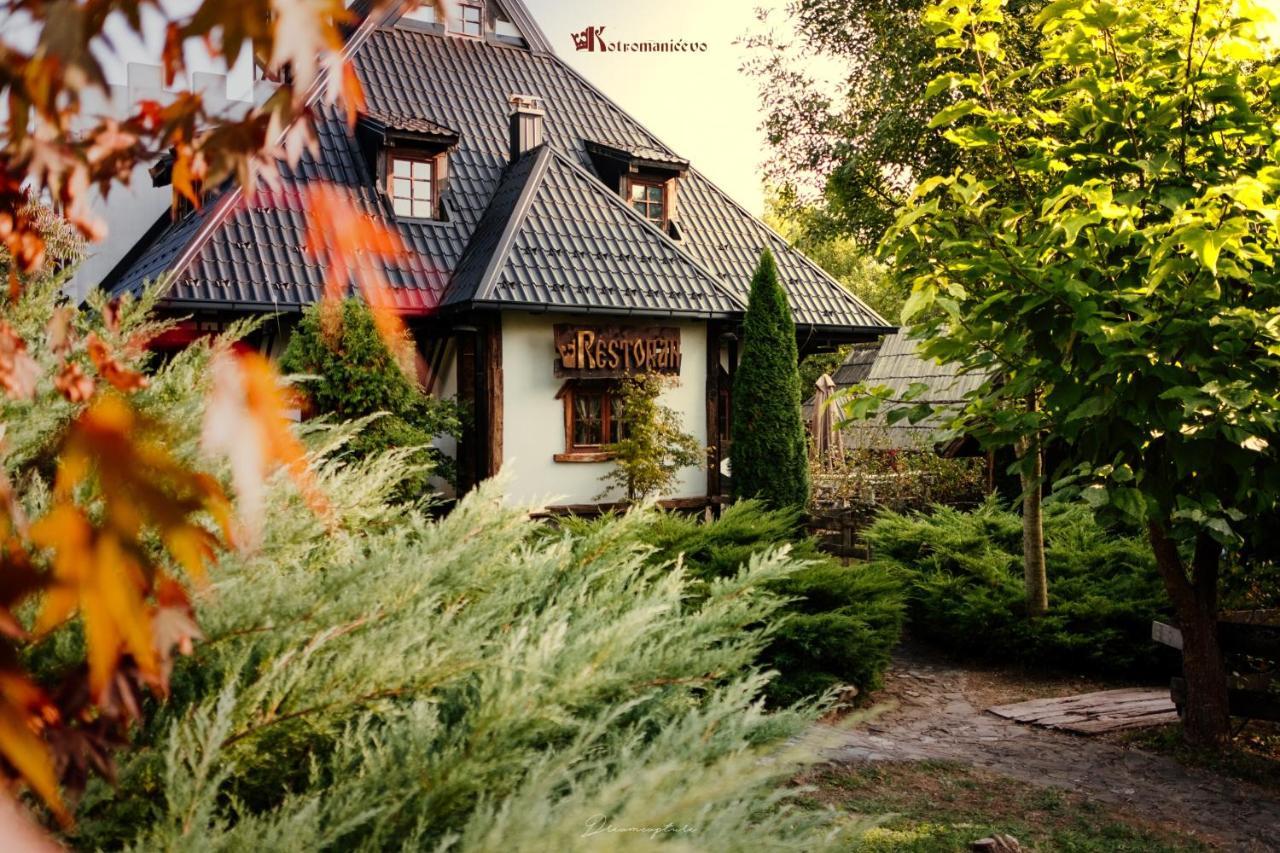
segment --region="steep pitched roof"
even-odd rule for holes
[[[303,158],[293,180],[331,180],[355,190],[369,214],[389,222],[418,257],[413,268],[388,272],[408,303],[426,307],[437,301],[468,250],[482,244],[478,230],[508,172],[508,99],[514,92],[541,97],[547,107],[545,138],[559,159],[593,174],[587,140],[671,162],[682,162],[678,156],[557,57],[518,0],[501,0],[501,5],[525,35],[529,48],[470,38],[451,37],[406,26],[373,26],[350,52],[371,110],[388,116],[411,117],[459,131],[460,139],[450,153],[448,184],[442,196],[447,222],[396,221],[337,112],[322,109],[319,114],[320,156]],[[290,212],[257,211],[254,217],[239,209],[221,215],[197,214],[201,223],[171,223],[107,279],[113,290],[132,290],[159,271],[180,264],[167,299],[177,306],[209,305],[274,308],[301,306],[315,298],[319,274],[301,254],[300,220]],[[798,326],[874,333],[888,330],[889,324],[692,168],[679,181],[677,212],[682,238],[678,242],[652,228],[643,232],[649,249],[655,241],[669,244],[663,251],[710,274],[726,292],[744,303],[761,249],[772,249]],[[657,303],[648,307],[663,311],[671,307]],[[543,285],[540,296],[553,292]]]
[[[744,311],[744,306],[720,287],[716,278],[591,175],[545,145],[523,156],[505,175],[458,266],[443,304],[547,306],[591,312],[654,311],[705,316],[724,316]]]

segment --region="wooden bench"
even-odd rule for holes
[[[1220,614],[1218,622],[1219,641],[1230,670],[1228,690],[1231,715],[1252,719],[1280,721],[1280,694],[1277,690],[1280,682],[1280,610],[1255,610],[1251,611],[1227,611]],[[1181,651],[1183,645],[1181,632],[1176,626],[1153,621],[1152,638],[1157,642]],[[1171,686],[1171,696],[1180,716],[1186,700],[1186,683],[1184,678],[1173,678]]]

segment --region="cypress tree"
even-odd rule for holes
[[[806,506],[810,494],[807,449],[801,410],[801,397],[795,327],[785,293],[780,284],[773,255],[765,248],[753,279],[745,321],[742,352],[734,383],[731,464],[733,494],[736,499],[757,498],[773,508]]]

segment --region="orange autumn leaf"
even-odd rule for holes
[[[347,192],[330,185],[319,184],[305,187],[303,203],[308,216],[304,251],[327,270],[324,293],[324,301],[330,305],[340,303],[353,285],[370,309],[380,336],[393,353],[401,353],[408,331],[399,314],[394,290],[386,280],[386,264],[401,262],[407,257],[407,251],[398,232],[384,223],[366,214]]]
[[[30,354],[26,343],[12,326],[8,322],[0,321],[0,385],[13,399],[33,399],[40,371],[39,365]]]
[[[230,460],[232,477],[239,500],[239,515],[250,540],[255,539],[264,506],[265,482],[272,468],[278,465],[284,467],[312,509],[319,514],[328,513],[328,501],[317,485],[307,462],[305,448],[291,430],[289,395],[280,387],[276,372],[268,360],[256,352],[218,353],[213,364],[213,387],[206,410],[201,441],[208,452],[226,456]]]
[[[158,570],[149,560],[142,538],[153,530],[173,559],[196,579],[203,578],[205,563],[214,560],[218,539],[191,517],[199,511],[209,511],[229,535],[229,503],[212,477],[186,470],[150,435],[153,428],[117,396],[98,397],[74,422],[63,445],[54,490],[55,506],[29,528],[32,543],[51,552],[52,582],[45,593],[35,624],[36,633],[47,633],[79,611],[84,621],[91,693],[99,703],[106,699],[124,653],[131,656],[142,678],[161,694],[167,689],[166,649],[156,649],[152,606],[148,601]],[[73,500],[79,486],[95,477],[103,508],[102,523],[96,524]]]
[[[75,311],[70,306],[64,305],[56,308],[46,326],[47,344],[49,350],[54,356],[64,357],[70,353],[75,340],[74,327]]]
[[[184,66],[183,46],[184,38],[180,25],[176,22],[170,22],[166,28],[165,39],[162,54],[162,63],[165,87],[172,86],[177,74]]]
[[[33,718],[26,710],[12,703],[7,694],[0,698],[0,752],[34,791],[46,804],[64,826],[70,826],[71,819],[60,793],[53,759],[48,746],[33,726]],[[19,678],[11,674],[9,681]]]
[[[106,343],[93,332],[87,338],[87,351],[91,361],[101,377],[118,390],[125,392],[132,392],[146,387],[148,383],[147,377],[141,373],[124,367],[115,357]]]
[[[88,400],[93,394],[95,390],[95,385],[93,381],[84,371],[79,363],[69,361],[63,363],[54,379],[54,386],[68,402],[75,404]]]
[[[344,60],[342,64],[341,78],[342,82],[340,99],[343,104],[348,127],[354,128],[359,116],[366,108],[366,101],[362,85],[352,63]]]
[[[88,657],[90,691],[97,698],[103,697],[124,651],[132,654],[142,674],[159,686],[160,672],[151,639],[150,617],[144,600],[146,581],[137,559],[128,553],[116,534],[110,531],[96,531],[80,509],[63,505],[32,526],[32,539],[35,544],[55,550],[54,585],[47,593],[36,623],[37,632],[43,633],[60,624],[78,609],[83,616]]]

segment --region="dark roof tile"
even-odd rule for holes
[[[371,180],[358,147],[335,109],[317,109],[318,157],[305,155],[296,172],[307,180],[324,180],[350,186],[369,215],[387,220],[414,251],[405,266],[385,271],[403,305],[426,309],[438,303],[453,273],[460,281],[449,293],[467,293],[485,259],[473,257],[504,228],[490,221],[511,204],[494,197],[513,180],[507,157],[508,98],[515,93],[539,96],[546,105],[546,139],[553,153],[540,207],[505,258],[511,283],[502,289],[503,298],[549,299],[558,306],[590,300],[595,304],[670,310],[728,310],[733,297],[743,304],[762,248],[772,248],[798,325],[884,331],[889,324],[692,168],[680,180],[678,206],[680,242],[616,212],[620,205],[602,205],[602,184],[594,180],[587,140],[673,163],[684,161],[552,53],[549,43],[518,0],[500,3],[526,37],[531,49],[398,27],[371,27],[353,42],[353,60],[371,112],[459,130],[442,199],[448,222],[396,221]],[[207,209],[165,227],[107,279],[113,291],[134,291],[173,265],[189,245],[197,249],[166,299],[177,306],[228,301],[244,307],[296,307],[319,297],[319,273],[301,254],[304,228],[299,211],[269,206],[248,211],[239,203],[223,218]],[[268,283],[262,275],[236,271],[224,251],[228,240],[243,241],[243,264],[262,270],[274,263]],[[620,276],[615,292],[603,287],[605,273]],[[663,277],[646,285],[642,277],[663,269]],[[214,291],[203,285],[215,280],[224,284]],[[718,285],[714,299],[705,278]]]

